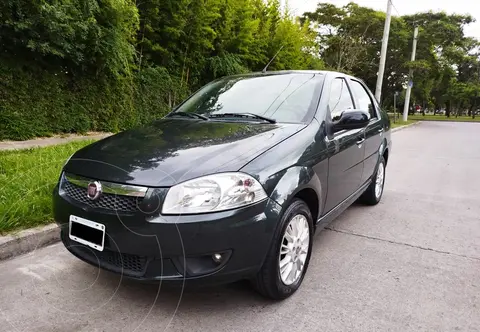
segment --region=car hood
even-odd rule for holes
[[[162,119],[147,125],[125,131],[94,143],[78,151],[71,158],[63,170],[67,172],[98,180],[157,187],[170,186],[197,177],[218,172],[237,171],[250,161],[275,145],[301,130],[306,125],[300,124],[267,124],[212,121],[201,121],[177,119]]]

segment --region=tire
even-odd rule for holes
[[[254,285],[259,293],[268,298],[275,300],[282,300],[287,298],[293,294],[300,286],[307,271],[312,249],[313,235],[313,219],[310,211],[306,203],[302,200],[295,198],[284,212],[280,220],[280,224],[272,242],[272,244],[262,267],[254,280]],[[282,244],[287,242],[285,235],[295,231],[289,226],[294,224],[303,225],[303,232],[304,236],[298,236],[306,239],[303,242],[303,249],[300,244],[300,252],[289,252],[289,254],[281,253]],[[301,271],[298,276],[294,276],[288,280],[284,281],[286,275],[293,276],[285,272],[282,277],[280,265],[282,257],[284,262],[291,262],[284,265],[285,267],[290,266],[292,271],[297,265],[302,263],[302,259],[305,258]],[[308,241],[305,237],[305,233],[308,228]],[[305,250],[306,243],[308,243],[308,249]],[[283,245],[283,252],[287,248]],[[292,258],[296,263],[291,263]],[[306,251],[306,255],[302,252]]]
[[[380,159],[375,172],[372,178],[372,182],[365,192],[364,192],[360,198],[360,202],[364,204],[372,206],[376,205],[380,202],[383,195],[384,189],[386,165],[385,160],[381,155]],[[378,179],[379,181],[380,179],[381,189],[379,193],[376,191]],[[378,178],[380,171],[384,174],[381,179]]]

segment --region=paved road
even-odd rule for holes
[[[386,191],[382,203],[373,209],[355,205],[333,222],[330,228],[317,235],[308,275],[298,293],[282,303],[271,303],[258,296],[243,283],[210,289],[180,291],[122,281],[110,274],[98,271],[74,258],[60,245],[48,247],[26,256],[0,263],[0,330],[5,331],[213,331],[421,331],[480,331],[480,124],[427,122],[394,134],[394,146],[387,171]]]

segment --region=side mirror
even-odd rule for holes
[[[343,112],[338,120],[333,122],[333,128],[334,132],[337,132],[343,130],[359,129],[363,128],[367,126],[370,120],[370,116],[369,112],[361,110],[356,109],[352,110],[351,109]]]

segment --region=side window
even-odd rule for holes
[[[364,110],[369,112],[372,119],[374,118],[378,118],[377,113],[371,99],[369,95],[362,84],[357,81],[352,80],[351,83],[352,90],[354,95],[355,95],[358,102],[357,108]]]
[[[336,78],[332,83],[330,94],[329,103],[328,105],[332,120],[332,121],[336,121],[339,117],[342,112],[348,109],[353,109],[354,107],[352,97],[348,88],[345,80],[341,78]]]

